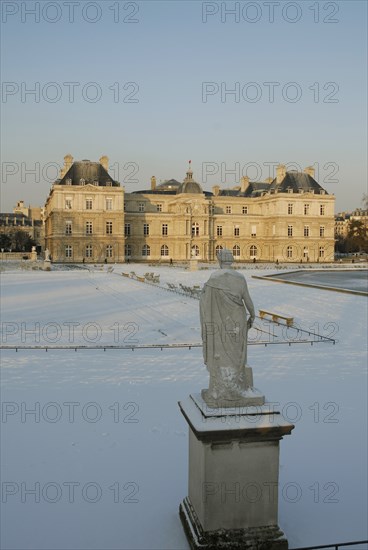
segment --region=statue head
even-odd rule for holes
[[[217,254],[217,258],[219,262],[221,268],[225,267],[223,268],[229,267],[233,264],[234,260],[233,254],[230,250],[225,248],[225,249],[220,250]]]

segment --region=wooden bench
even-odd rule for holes
[[[294,321],[293,317],[286,316],[264,310],[259,310],[259,313],[262,320],[266,315],[272,316],[271,317],[273,322],[278,322],[279,319],[282,319],[286,321],[287,326],[292,326]]]

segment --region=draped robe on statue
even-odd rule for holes
[[[200,301],[200,316],[202,333],[204,361],[210,374],[210,382],[206,400],[213,400],[217,402],[223,399],[228,401],[237,400],[246,388],[245,371],[247,356],[247,320],[245,306],[253,320],[255,315],[253,303],[250,297],[244,276],[233,270],[221,269],[212,274],[204,286]]]

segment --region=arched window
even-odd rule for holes
[[[257,246],[253,245],[250,248],[250,256],[251,258],[255,258],[257,256],[258,252]]]
[[[150,246],[145,244],[142,248],[142,256],[147,257],[151,256],[150,255]]]
[[[215,250],[216,254],[216,257],[220,251],[223,250],[223,246],[221,245],[217,245]]]
[[[168,246],[164,244],[164,245],[161,246],[161,256],[169,256],[169,250]]]
[[[130,244],[125,244],[125,257],[131,257],[132,253],[132,248]]]
[[[235,245],[233,248],[233,254],[234,258],[236,257],[240,257],[240,247],[239,245]]]
[[[197,257],[199,256],[200,252],[199,247],[198,245],[194,245],[192,249],[194,252],[194,256]]]
[[[293,257],[293,248],[292,246],[288,246],[287,249],[287,258],[290,259]]]

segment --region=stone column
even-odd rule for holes
[[[284,420],[282,416],[269,405],[232,408],[210,408],[203,400],[200,394],[194,394],[178,404],[189,426],[189,474],[188,495],[180,505],[180,517],[191,548],[207,550],[229,549],[266,550],[287,550],[288,543],[278,525],[279,442],[284,435],[290,434],[294,426]]]

